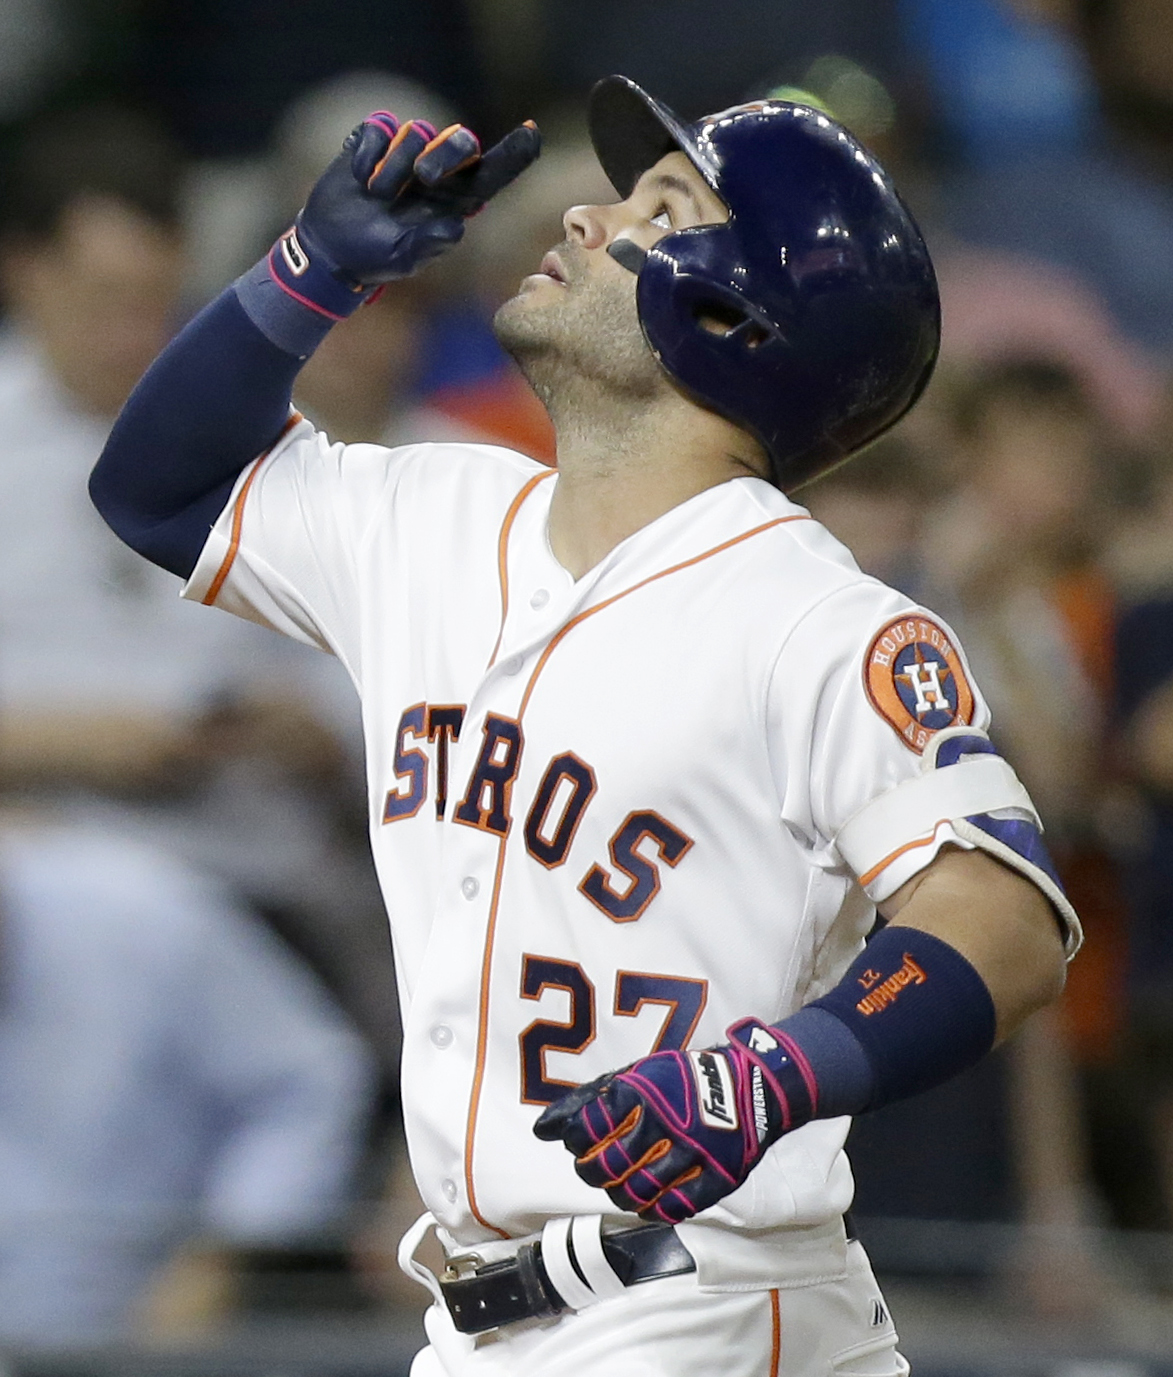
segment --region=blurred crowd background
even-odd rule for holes
[[[926,1333],[983,1335],[949,1370],[989,1371],[991,1334],[1021,1325],[1060,1352],[1173,1368],[1173,0],[378,0],[0,0],[0,1348],[15,1372],[154,1371],[142,1353],[187,1353],[195,1371],[274,1371],[271,1345],[285,1343],[284,1372],[401,1372],[425,1299],[395,1272],[394,1243],[416,1209],[403,1158],[397,1103],[398,1026],[389,940],[369,861],[357,709],[338,665],[260,630],[179,602],[174,581],[123,550],[89,507],[84,481],[127,391],[174,329],[265,250],[352,126],[371,108],[473,126],[488,142],[529,116],[547,135],[542,161],[474,223],[458,251],[338,327],[301,375],[297,404],[337,440],[489,439],[552,460],[546,417],[494,343],[487,320],[560,235],[569,203],[613,199],[584,137],[583,97],[596,77],[622,70],[689,116],[774,92],[808,92],[855,130],[886,162],[926,231],[945,303],[942,365],[920,409],[863,456],[799,495],[862,564],[953,622],[994,709],[994,736],[1033,794],[1089,938],[1061,1005],[960,1081],[859,1122],[853,1138],[861,1227],[882,1275]]]

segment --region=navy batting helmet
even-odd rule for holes
[[[747,103],[687,125],[632,81],[613,75],[594,86],[589,109],[591,135],[601,166],[621,196],[627,197],[641,174],[673,149],[683,151],[730,212],[727,222],[669,233],[647,253],[622,238],[609,249],[620,263],[638,273],[637,305],[646,340],[664,369],[691,397],[754,434],[769,453],[776,483],[788,490],[824,471],[882,434],[909,410],[927,383],[939,351],[940,313],[935,275],[921,233],[881,167],[848,131],[815,108],[778,101]]]

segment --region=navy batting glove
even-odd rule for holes
[[[616,1206],[646,1219],[677,1223],[712,1205],[741,1185],[767,1148],[785,1132],[810,1120],[817,1110],[815,1082],[802,1054],[778,1029],[746,1019],[727,1030],[732,1043],[704,1050],[658,1052],[572,1091],[546,1109],[533,1127],[539,1139],[562,1140],[574,1155],[576,1171],[587,1184],[605,1189]]]
[[[424,121],[401,123],[389,112],[375,112],[356,128],[312,190],[294,226],[274,244],[267,263],[272,279],[285,293],[331,321],[348,316],[382,284],[408,275],[463,237],[465,220],[523,171],[540,153],[540,134],[528,121],[483,154],[475,133],[457,124],[438,133]]]

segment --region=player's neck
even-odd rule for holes
[[[556,558],[577,579],[590,570],[623,540],[696,494],[736,477],[750,476],[759,471],[747,437],[717,416],[683,403],[634,412],[629,407],[610,424],[596,414],[586,424],[564,416],[557,425],[558,480],[549,515],[549,541]]]

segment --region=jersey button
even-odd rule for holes
[[[550,592],[542,587],[535,591],[530,600],[530,605],[534,610],[538,610],[546,606],[550,598]]]
[[[467,900],[474,900],[478,894],[480,886],[478,881],[475,877],[467,876],[461,881],[461,892]]]
[[[457,1194],[457,1188],[455,1182],[450,1179],[444,1179],[441,1184],[441,1190],[446,1200],[450,1203],[456,1202]]]
[[[523,662],[520,656],[512,656],[503,661],[502,666],[503,672],[508,675],[515,675],[520,671]]]
[[[439,1049],[445,1049],[452,1045],[454,1038],[453,1031],[447,1025],[439,1024],[430,1029],[430,1038],[433,1044]]]

